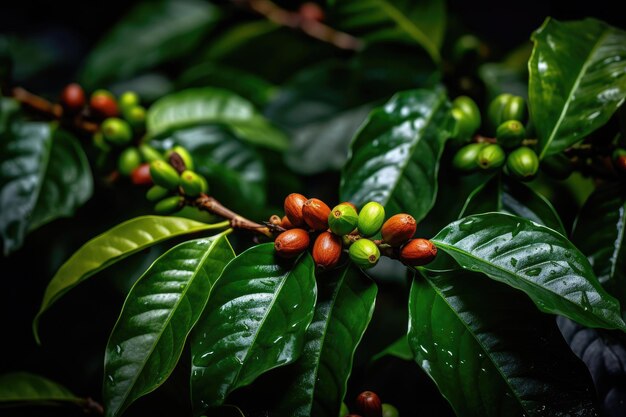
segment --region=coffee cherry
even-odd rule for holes
[[[474,143],[467,145],[458,150],[453,159],[452,164],[455,169],[462,172],[472,172],[478,168],[478,153],[488,144],[482,143]]]
[[[190,154],[184,147],[180,146],[175,146],[165,154],[169,158],[173,153],[177,153],[181,158],[185,164],[185,168],[193,170],[194,168],[193,160]]]
[[[118,170],[122,175],[126,176],[130,176],[133,170],[139,166],[142,162],[142,158],[140,153],[137,148],[129,147],[122,152],[119,157],[118,162]]]
[[[146,163],[143,163],[133,170],[131,174],[131,182],[136,185],[152,185],[153,182],[150,171],[150,164]]]
[[[399,246],[411,238],[412,238],[415,233],[417,224],[414,218],[410,215],[402,213],[403,214],[398,214],[391,217],[383,224],[381,231],[382,238],[384,242],[394,247]]]
[[[382,405],[380,399],[376,393],[369,391],[364,391],[357,397],[356,402],[356,406],[357,410],[361,413],[363,417],[382,417]]]
[[[476,131],[480,127],[481,121],[480,112],[477,105],[470,97],[464,96],[460,96],[455,99],[452,104],[452,115],[456,121],[457,126],[456,133],[453,137],[464,140],[469,139]]]
[[[360,234],[367,237],[375,235],[380,230],[385,218],[385,211],[383,206],[377,202],[369,202],[364,205],[359,214],[358,219],[357,226]]]
[[[405,264],[409,266],[421,266],[430,263],[436,257],[437,249],[433,243],[426,239],[418,238],[409,240],[400,250],[400,260]]]
[[[496,144],[489,144],[481,149],[477,156],[477,162],[479,167],[485,170],[495,169],[500,167],[504,164],[506,159],[506,155],[502,147]]]
[[[496,136],[498,144],[505,148],[509,149],[517,147],[521,145],[522,141],[526,136],[526,130],[523,124],[516,120],[508,120],[499,125],[496,132]]]
[[[358,266],[364,269],[370,268],[376,265],[380,257],[380,252],[377,246],[370,239],[360,239],[351,244],[349,251],[349,255],[351,260]]]
[[[185,170],[180,176],[180,186],[183,190],[184,194],[190,197],[197,197],[201,193],[205,193],[208,191],[206,187],[207,185],[201,176],[190,170]]]
[[[150,163],[156,161],[164,161],[164,157],[157,150],[150,146],[145,144],[139,145],[139,150],[141,154],[144,161]]]
[[[154,211],[158,214],[168,214],[172,213],[182,207],[184,199],[180,196],[172,196],[164,199],[158,202],[154,207]]]
[[[110,143],[120,146],[125,145],[131,141],[133,137],[132,131],[129,124],[125,121],[118,118],[112,117],[105,119],[101,126],[101,130],[105,139]]]
[[[328,218],[330,214],[330,208],[322,201],[316,198],[311,198],[306,201],[302,207],[302,215],[305,222],[311,229],[318,231],[326,230],[328,227]]]
[[[83,89],[79,84],[75,83],[71,83],[66,86],[62,91],[60,97],[60,102],[66,112],[73,114],[77,113],[82,110],[85,105],[86,101],[85,93]]]
[[[328,217],[328,222],[330,230],[337,235],[341,236],[352,232],[357,226],[358,220],[358,216],[355,209],[350,205],[343,203],[334,207],[331,211]]]
[[[341,237],[327,231],[320,234],[316,239],[313,246],[312,254],[316,267],[322,270],[327,270],[336,266],[340,259],[342,251],[342,241]]]
[[[146,198],[150,201],[155,202],[160,200],[166,197],[170,192],[171,191],[167,189],[158,185],[154,185],[148,190],[146,194]]]
[[[339,413],[339,417],[344,417],[348,415],[349,414],[349,410],[347,406],[343,401],[341,404],[340,412]]]
[[[288,219],[293,226],[298,227],[302,226],[305,224],[302,213],[302,209],[304,204],[307,200],[306,196],[296,193],[292,193],[285,198],[284,203],[284,208],[285,214]]]
[[[119,105],[123,112],[127,109],[129,109],[132,107],[140,105],[140,101],[139,96],[134,91],[128,91],[121,94],[118,101]]]
[[[92,94],[90,100],[90,108],[95,116],[102,118],[116,117],[119,113],[117,104],[113,95],[105,90],[98,90]]]
[[[356,213],[357,212],[358,214],[358,208],[353,203],[349,202],[343,202],[339,204],[341,204],[348,205],[354,209]]]
[[[394,406],[390,404],[386,403],[382,403],[382,416],[385,417],[399,417],[399,413],[398,409]]]
[[[278,255],[284,258],[291,258],[295,257],[306,250],[309,245],[309,234],[304,229],[295,228],[286,231],[277,236],[274,243],[274,247]]]
[[[527,147],[520,147],[509,154],[507,161],[507,168],[510,175],[520,180],[525,181],[531,180],[537,172],[539,165],[539,160],[536,153],[531,149]]]
[[[168,163],[164,161],[155,161],[150,164],[150,174],[154,183],[163,187],[170,190],[174,189],[179,186],[180,179],[177,171]]]
[[[626,173],[626,150],[621,148],[619,148],[614,151],[612,156],[613,164],[618,173]]]
[[[283,217],[280,223],[280,226],[285,229],[290,229],[294,228],[294,226],[289,220],[287,217],[288,216],[283,216]]]
[[[136,130],[140,130],[145,128],[146,110],[143,106],[133,106],[123,110],[123,115],[125,120]]]
[[[573,165],[569,158],[564,155],[565,154],[560,153],[547,157],[541,161],[540,167],[542,171],[554,178],[560,180],[564,180],[568,178],[572,173],[574,169]]]
[[[522,97],[504,93],[498,96],[490,103],[488,110],[489,121],[494,130],[504,122],[510,120],[517,120],[524,123],[526,119],[526,106],[525,101]]]

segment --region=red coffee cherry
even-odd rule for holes
[[[143,163],[133,170],[130,177],[133,184],[138,185],[152,185],[153,183],[152,178],[150,172],[150,164],[146,163]]]
[[[287,217],[292,225],[298,227],[302,226],[305,224],[302,213],[302,208],[307,199],[306,197],[300,194],[296,193],[292,193],[285,198],[284,203],[284,209],[286,217]]]
[[[382,417],[382,404],[380,399],[376,393],[369,391],[364,391],[357,397],[356,402],[357,409],[363,417]]]
[[[421,266],[430,263],[436,257],[437,249],[435,245],[430,240],[418,238],[409,241],[403,246],[400,252],[400,260],[408,266]]]
[[[107,118],[114,117],[118,116],[119,112],[117,104],[114,97],[110,93],[99,92],[92,94],[90,101],[90,107],[93,112],[95,116],[102,118]]]
[[[66,112],[74,114],[77,113],[85,106],[86,100],[85,93],[83,89],[79,84],[75,83],[71,83],[66,86],[62,91],[60,97],[60,102]]]
[[[316,198],[312,198],[305,202],[302,208],[302,213],[304,220],[308,226],[317,231],[320,231],[328,229],[328,217],[331,210],[324,202]]]
[[[310,242],[308,233],[305,230],[296,228],[297,229],[291,229],[284,232],[276,237],[274,244],[275,249],[278,255],[284,258],[291,258],[295,257],[306,250],[308,247]]]
[[[416,230],[416,221],[412,216],[402,213],[404,214],[398,214],[391,217],[383,224],[381,232],[383,241],[394,247],[399,246],[411,238],[412,238]]]
[[[316,266],[322,270],[327,270],[336,266],[340,259],[342,251],[342,238],[330,232],[327,231],[320,234],[315,241],[313,246],[312,255]]]

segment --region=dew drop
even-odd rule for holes
[[[122,349],[121,345],[116,345],[115,349],[117,354],[119,355],[120,353],[121,355]]]

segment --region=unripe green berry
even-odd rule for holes
[[[399,417],[399,413],[398,409],[394,406],[390,404],[386,403],[382,403],[382,417]]]
[[[180,176],[180,185],[186,195],[190,197],[197,197],[201,193],[207,193],[207,184],[202,177],[191,170],[185,170]]]
[[[132,91],[128,91],[121,94],[118,100],[118,103],[123,112],[127,109],[140,104],[140,100],[138,94]]]
[[[455,127],[452,136],[454,139],[458,139],[462,141],[466,141],[469,140],[476,130],[473,126],[471,119],[461,109],[457,108],[452,108],[451,113],[455,121]]]
[[[367,237],[375,235],[381,228],[385,219],[385,211],[383,206],[377,202],[369,202],[363,206],[358,216],[357,226],[360,234]]]
[[[123,116],[127,121],[135,130],[139,130],[145,128],[146,110],[144,107],[138,105],[127,108],[123,109]]]
[[[506,155],[502,147],[497,144],[489,144],[481,149],[477,156],[477,161],[479,167],[485,170],[495,169],[501,167],[504,163],[506,159]]]
[[[351,206],[347,204],[339,204],[332,209],[328,217],[328,222],[330,230],[337,235],[342,236],[350,233],[357,227],[358,221],[358,216],[356,210]]]
[[[499,125],[496,132],[496,136],[498,144],[503,147],[509,149],[517,147],[521,145],[522,141],[526,136],[526,130],[523,124],[516,120],[508,120]]]
[[[504,122],[508,120],[517,120],[523,123],[526,119],[526,105],[525,101],[522,97],[504,93],[498,96],[491,102],[488,111],[489,121],[494,131]]]
[[[180,179],[177,171],[168,163],[164,161],[155,161],[150,164],[150,174],[154,183],[163,187],[169,190],[175,189],[179,185]]]
[[[375,243],[368,239],[363,238],[356,241],[349,247],[349,255],[352,261],[358,266],[365,269],[375,266],[380,257],[380,252]]]
[[[563,180],[569,177],[572,173],[574,169],[573,165],[569,158],[564,155],[565,154],[560,153],[544,158],[541,162],[540,167],[545,173],[554,178],[559,180]]]
[[[133,137],[132,130],[129,124],[125,120],[113,117],[105,120],[104,121],[101,126],[101,130],[105,140],[115,145],[121,146],[129,143]]]
[[[477,105],[474,100],[467,96],[458,96],[452,103],[452,107],[461,110],[464,114],[468,116],[467,119],[468,123],[473,131],[472,134],[480,127],[481,123],[481,116],[480,111]]]
[[[488,144],[484,143],[474,143],[467,145],[458,150],[453,159],[452,164],[455,169],[462,172],[471,172],[478,168],[478,164],[477,159],[479,152]]]
[[[350,413],[348,408],[346,404],[343,402],[342,401],[339,416],[340,417],[344,417],[348,415]]]
[[[129,147],[122,152],[119,157],[118,162],[118,169],[121,175],[128,176],[132,173],[132,171],[140,165],[142,161],[141,155],[137,148]]]
[[[531,149],[527,147],[520,147],[509,154],[507,161],[507,168],[510,175],[520,180],[525,181],[532,179],[537,172],[539,165],[539,160],[536,153]]]
[[[185,168],[188,169],[194,169],[193,159],[192,158],[190,154],[184,147],[180,146],[175,146],[165,154],[169,158],[171,154],[175,152],[176,153],[180,156],[185,164]]]
[[[164,199],[158,202],[154,207],[155,212],[158,214],[168,214],[172,213],[182,207],[184,199],[180,196],[172,196]]]
[[[158,201],[166,197],[170,192],[171,191],[167,189],[158,185],[154,185],[147,191],[146,196],[146,197],[149,201],[154,202]]]
[[[139,151],[141,154],[144,161],[150,163],[156,161],[164,161],[164,157],[157,150],[150,146],[145,144],[139,145]]]

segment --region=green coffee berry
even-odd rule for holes
[[[380,257],[380,252],[375,243],[368,239],[363,238],[356,241],[349,247],[349,255],[352,261],[361,268],[365,269],[375,266]]]
[[[175,152],[176,153],[180,156],[185,164],[186,169],[190,169],[193,170],[194,168],[193,160],[191,156],[187,150],[184,147],[180,146],[175,146],[165,154],[169,158],[171,154]]]
[[[168,214],[172,213],[182,207],[184,199],[180,196],[172,196],[164,199],[158,202],[154,207],[155,212],[158,214]]]
[[[126,176],[130,176],[133,170],[139,166],[142,162],[142,158],[140,153],[137,148],[133,147],[129,147],[122,152],[119,157],[118,162],[118,170],[120,174]]]
[[[574,169],[571,160],[563,154],[556,154],[551,156],[547,157],[541,161],[540,167],[545,173],[554,178],[559,180],[563,180],[569,177]]]
[[[349,410],[347,406],[343,401],[341,404],[341,406],[339,416],[340,417],[345,417],[350,414]]]
[[[156,161],[164,161],[164,157],[157,150],[150,146],[145,144],[139,145],[139,151],[141,154],[144,161],[150,163]]]
[[[112,118],[108,118],[101,124],[101,130],[105,140],[110,143],[120,146],[129,143],[133,137],[132,130],[129,124],[125,120],[113,117]]]
[[[478,164],[477,159],[479,152],[488,144],[484,143],[474,143],[467,145],[458,150],[453,159],[452,164],[454,168],[462,172],[471,172],[478,168]]]
[[[334,234],[341,236],[348,234],[354,230],[357,226],[359,218],[355,209],[351,205],[345,204],[339,204],[332,209],[328,217],[328,221],[329,227]]]
[[[136,130],[142,129],[145,127],[146,111],[144,107],[138,105],[127,108],[123,109],[123,115],[130,125]]]
[[[479,167],[485,170],[495,169],[501,167],[504,163],[506,159],[506,155],[502,147],[497,144],[489,144],[481,149],[477,156],[477,162]]]
[[[132,107],[140,104],[139,96],[134,91],[128,91],[121,94],[118,100],[118,104],[123,111]]]
[[[520,180],[525,181],[532,179],[535,175],[539,166],[539,160],[536,153],[531,149],[527,147],[520,147],[509,154],[506,162],[508,171],[510,175]]]
[[[168,163],[164,161],[155,161],[150,164],[150,174],[154,183],[163,187],[169,190],[175,189],[179,185],[180,179],[177,171]]]
[[[148,190],[146,194],[146,198],[150,201],[155,202],[160,200],[166,197],[170,192],[171,191],[167,189],[158,185],[154,185]]]
[[[522,97],[504,93],[498,96],[490,103],[488,110],[489,121],[494,130],[504,122],[508,120],[517,120],[521,122],[524,122],[526,118],[526,106],[525,101]]]
[[[473,131],[472,134],[480,127],[481,123],[481,116],[480,111],[477,105],[474,100],[467,96],[458,96],[452,103],[453,108],[457,108],[467,115],[467,120]]]
[[[92,138],[94,147],[95,147],[101,151],[106,152],[110,151],[111,150],[111,146],[106,142],[103,135],[101,131],[99,131],[94,134]]]
[[[363,206],[358,216],[357,226],[360,234],[367,237],[374,235],[379,231],[383,224],[385,219],[385,211],[383,206],[377,202],[369,202]]]
[[[496,136],[498,144],[505,148],[509,149],[517,147],[521,145],[522,141],[526,136],[526,130],[523,124],[517,120],[508,120],[499,125],[496,132]]]
[[[473,128],[471,119],[461,109],[457,108],[452,108],[451,113],[455,121],[455,127],[453,133],[450,137],[464,141],[468,141],[475,132],[476,130]]]
[[[399,413],[398,409],[394,406],[390,404],[386,403],[382,403],[382,417],[399,417]]]
[[[206,186],[206,181],[203,181],[202,177],[191,170],[185,170],[180,176],[180,185],[186,195],[190,197],[195,197],[202,193],[207,191]]]

